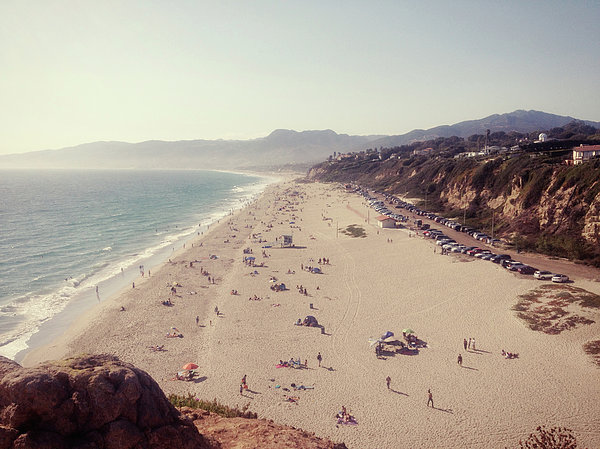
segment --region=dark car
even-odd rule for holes
[[[511,259],[504,259],[500,261],[502,267],[507,268],[509,267],[512,262],[515,262]]]
[[[527,265],[525,265],[520,267],[516,270],[521,274],[528,275],[531,275],[535,273],[536,270],[537,269]]]

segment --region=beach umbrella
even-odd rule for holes
[[[381,340],[385,340],[390,338],[394,336],[394,333],[390,331],[387,331],[386,333],[381,336]]]
[[[406,328],[405,330],[404,328],[402,332],[406,334],[415,334],[415,332],[410,328]]]
[[[183,365],[182,369],[187,370],[197,369],[198,367],[198,365],[193,363],[188,363],[184,365]]]

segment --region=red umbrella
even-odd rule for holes
[[[185,370],[190,370],[198,368],[198,365],[193,363],[188,363],[181,367]]]

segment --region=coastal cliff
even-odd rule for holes
[[[325,162],[315,166],[308,172],[308,179],[332,182],[352,182],[368,188],[396,195],[420,199],[417,205],[422,208],[488,231],[493,228],[494,235],[519,248],[584,261],[600,266],[600,158],[577,166],[563,165],[561,156],[533,153],[458,159],[437,155],[428,157],[411,155],[380,158],[377,153],[367,153],[350,158]]]
[[[158,385],[147,373],[110,355],[92,355],[79,357],[48,363],[32,368],[25,368],[6,358],[0,356],[0,449],[64,449],[68,448],[105,449],[152,448],[209,449],[243,447],[320,449],[344,449],[345,445],[332,443],[297,429],[277,425],[265,420],[220,417],[205,411],[183,408],[180,412],[171,404]]]

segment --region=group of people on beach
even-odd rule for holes
[[[475,345],[475,338],[470,338],[469,337],[468,342],[466,338],[464,339],[463,340],[463,344],[465,351],[469,350],[470,349],[474,351],[476,350]]]
[[[507,359],[509,359],[518,358],[519,354],[517,353],[508,352],[503,349],[502,349],[501,353],[503,354],[501,355]]]
[[[342,405],[341,409],[336,415],[338,425],[339,424],[357,424],[357,422],[355,418],[349,413],[344,405]]]
[[[301,285],[297,285],[296,288],[298,289],[299,293],[305,296],[308,296],[307,290]]]
[[[279,360],[278,368],[279,367],[283,367],[302,368],[306,368],[308,367],[308,363],[306,359],[305,360],[303,364],[301,360],[299,357],[296,361],[293,357],[288,361]]]

